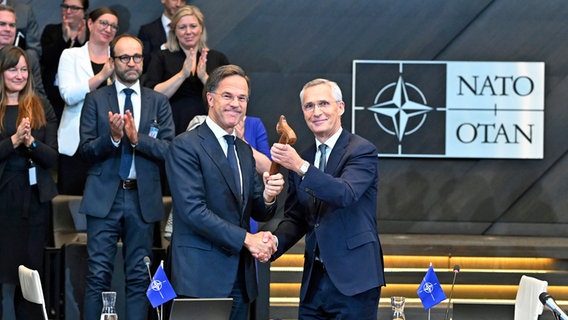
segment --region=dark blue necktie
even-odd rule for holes
[[[121,144],[122,142],[121,163],[120,161],[119,175],[122,180],[128,179],[132,163],[133,155],[133,149],[125,134],[124,134]],[[132,103],[131,96],[134,91],[135,90],[128,88],[122,90],[125,95],[124,114],[126,114],[126,110],[130,110],[130,111],[133,116],[133,108]]]
[[[325,144],[320,144],[318,147],[319,151],[320,151],[319,170],[324,171],[325,171],[326,159],[326,155],[327,145]],[[319,245],[316,238],[316,243],[315,260],[323,263],[323,261],[320,256]],[[321,204],[321,201],[316,201],[314,198],[314,200],[318,207],[318,211]]]
[[[322,144],[318,147],[320,152],[319,170],[324,171],[325,171],[326,159],[326,152],[327,146],[326,144]]]
[[[241,194],[241,187],[240,176],[238,168],[237,159],[235,153],[235,147],[234,149],[235,144],[234,141],[235,137],[231,135],[225,135],[224,137],[226,140],[228,145],[227,154],[227,158],[232,171],[233,171],[234,180],[235,180],[239,194]]]

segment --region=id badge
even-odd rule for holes
[[[29,184],[32,186],[37,184],[36,169],[36,168],[37,167],[33,166],[28,169],[29,177]]]
[[[159,127],[156,119],[153,119],[152,123],[148,136],[152,138],[156,139],[159,131]]]
[[[159,130],[157,127],[153,126],[150,129],[150,131],[148,135],[149,135],[149,137],[156,139],[158,134]]]

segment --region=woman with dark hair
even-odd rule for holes
[[[209,73],[219,66],[229,64],[227,57],[221,52],[208,49],[206,44],[207,36],[204,16],[198,7],[190,5],[179,8],[172,18],[166,49],[158,52],[153,55],[145,77],[144,85],[164,94],[169,97],[175,126],[176,135],[185,131],[190,121],[194,116],[207,114],[207,109],[202,97],[203,86],[207,79]]]
[[[61,98],[58,86],[55,80],[57,72],[58,64],[53,62],[58,62],[64,49],[83,46],[87,39],[88,33],[86,23],[86,15],[89,5],[89,0],[64,0],[61,4],[61,23],[46,25],[41,36],[41,40],[42,54],[41,58],[42,74],[42,79],[47,96],[56,114],[58,121],[60,120],[64,105],[64,101]]]
[[[39,319],[43,317],[41,309],[24,299],[18,286],[18,266],[23,265],[42,272],[43,258],[51,199],[57,194],[57,189],[49,170],[57,163],[57,122],[55,114],[48,101],[40,99],[34,91],[28,59],[25,52],[20,48],[13,46],[7,46],[0,50],[0,225],[2,229],[0,236],[0,279],[5,294],[10,288],[14,289],[14,302],[17,319]]]
[[[110,57],[110,43],[114,38],[118,30],[118,16],[115,11],[107,7],[100,7],[91,12],[87,21],[87,25],[89,32],[89,40],[81,47],[65,49],[61,54],[56,79],[59,85],[59,91],[65,103],[63,112],[58,131],[58,143],[60,155],[58,169],[58,187],[61,194],[82,195],[87,175],[88,165],[77,152],[79,141],[79,128],[81,111],[86,94],[112,82],[112,76],[114,72],[114,66]]]

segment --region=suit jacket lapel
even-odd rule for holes
[[[94,72],[92,67],[89,53],[88,48],[88,41],[78,50],[81,50],[81,56],[78,57],[79,65],[84,71],[85,72],[92,77],[93,75],[94,77]]]
[[[245,152],[244,148],[249,148],[244,142],[237,138],[236,143],[237,155],[241,170],[242,188],[242,197],[243,201],[241,209],[245,208],[247,204],[247,200],[249,199],[249,193],[251,184],[253,184],[252,178],[253,176],[251,159],[244,156]]]
[[[334,175],[336,172],[343,156],[345,155],[345,150],[349,143],[350,137],[350,133],[344,129],[341,134],[331,152],[328,158],[326,165],[325,171],[330,174]]]
[[[211,158],[213,162],[219,169],[234,196],[237,201],[241,197],[240,193],[237,188],[237,186],[228,162],[227,158],[214,134],[208,126],[205,124],[200,126],[194,130],[199,130],[199,135],[203,137],[202,145],[206,153],[208,153]]]
[[[149,126],[151,123],[151,119],[149,119],[149,115],[154,113],[146,108],[153,108],[154,104],[150,102],[151,96],[146,94],[144,89],[141,85],[140,89],[141,99],[140,111],[138,129],[138,133],[141,134],[142,132],[147,133],[150,131]]]
[[[120,113],[119,103],[118,100],[118,96],[116,91],[116,87],[113,83],[113,85],[106,87],[108,91],[108,102],[107,102],[110,107],[110,111],[113,113]]]

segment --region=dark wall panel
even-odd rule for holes
[[[380,187],[378,219],[381,233],[444,233],[564,236],[567,224],[568,184],[565,173],[568,167],[565,125],[568,120],[565,101],[568,97],[568,59],[566,42],[568,7],[564,1],[509,0],[437,0],[379,1],[375,0],[343,1],[232,0],[218,1],[194,0],[195,4],[205,13],[210,47],[225,52],[231,61],[244,67],[252,78],[252,94],[248,113],[261,117],[268,129],[271,142],[278,138],[273,128],[280,114],[285,114],[300,138],[296,146],[301,149],[313,141],[304,123],[299,104],[298,94],[303,84],[316,77],[325,77],[337,81],[342,88],[348,109],[343,118],[344,128],[351,130],[352,61],[356,59],[491,61],[542,61],[546,62],[545,131],[545,156],[543,160],[379,159]],[[155,19],[160,13],[161,5],[159,0],[93,1],[92,8],[105,4],[118,8],[121,15],[121,30],[136,33],[140,25]],[[31,0],[42,25],[58,21],[58,0]]]

